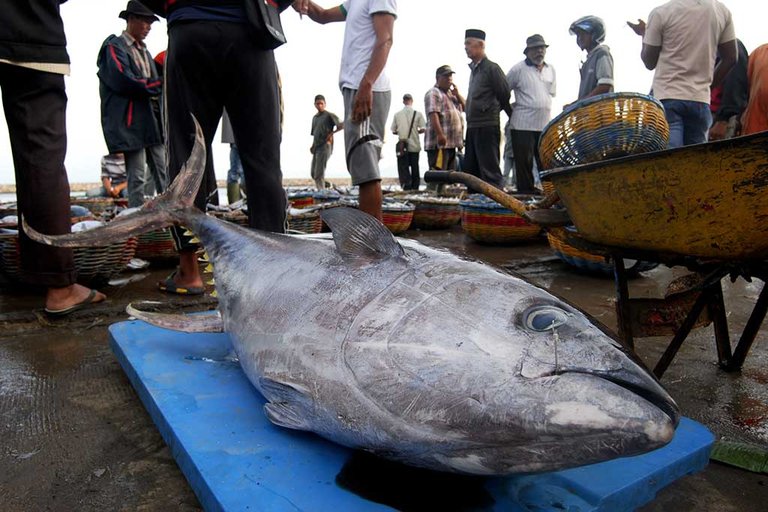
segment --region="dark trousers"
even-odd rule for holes
[[[249,227],[267,231],[284,232],[287,199],[283,188],[280,164],[280,115],[276,65],[272,51],[262,50],[256,46],[248,25],[228,22],[193,21],[174,23],[169,29],[169,45],[166,64],[166,93],[168,132],[169,174],[172,181],[189,156],[194,142],[194,127],[190,113],[201,123],[207,150],[205,178],[195,199],[195,206],[204,210],[207,201],[217,193],[211,150],[211,144],[224,108],[228,112],[242,163],[247,193]],[[195,249],[176,231],[177,248],[182,251]]]
[[[67,99],[63,75],[37,71],[0,63],[0,83],[14,164],[18,210],[32,228],[44,234],[62,234],[71,232],[70,213],[69,185],[64,163],[66,151],[66,109]],[[22,279],[29,284],[57,288],[65,287],[75,283],[76,273],[72,250],[44,245],[30,240],[21,229],[19,235]]]
[[[464,163],[465,172],[469,173],[498,188],[502,188],[503,180],[500,168],[500,126],[494,126],[468,128],[466,132],[466,141]]]
[[[431,149],[426,151],[427,153],[429,169],[434,170],[457,170],[456,148],[443,148],[441,149]],[[439,154],[442,150],[442,161],[438,162],[439,158]]]
[[[533,167],[534,159],[538,160],[537,152],[538,150],[538,142],[541,132],[535,131],[513,130],[511,132],[512,147],[515,165],[514,168],[517,192],[523,194],[531,194],[535,193],[534,186]]]
[[[398,172],[400,184],[403,190],[418,190],[420,185],[419,152],[407,152],[402,156],[397,157]]]

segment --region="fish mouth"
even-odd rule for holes
[[[660,384],[653,378],[648,375],[640,375],[630,371],[624,370],[605,372],[590,370],[568,370],[561,373],[576,373],[585,374],[605,380],[625,389],[630,392],[646,400],[667,415],[675,428],[678,426],[680,419],[680,411],[678,405]]]

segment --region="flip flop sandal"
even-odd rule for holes
[[[88,296],[82,301],[72,305],[66,308],[53,310],[54,309],[45,308],[44,310],[46,314],[52,317],[62,317],[70,314],[74,312],[87,307],[93,304],[97,303],[92,301],[95,297],[97,292],[93,289],[91,289]]]
[[[174,279],[178,271],[178,269],[172,272],[164,281],[158,282],[158,288],[162,291],[175,294],[184,295],[201,295],[205,293],[205,287],[185,287],[177,286]]]

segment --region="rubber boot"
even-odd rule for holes
[[[227,183],[227,196],[229,205],[237,201],[241,198],[240,187],[239,183]]]

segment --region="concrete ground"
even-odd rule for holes
[[[159,300],[178,310],[200,310],[216,307],[213,298],[171,297],[156,290],[155,282],[169,273],[169,267],[154,263],[148,271],[130,273],[138,279],[126,285],[101,287],[110,296],[107,302],[53,322],[41,314],[42,300],[38,292],[5,284],[0,289],[0,509],[6,511],[198,510],[200,505],[107,344],[107,326],[125,319],[124,306],[134,300]],[[717,437],[768,446],[768,325],[763,326],[741,372],[728,374],[718,369],[712,327],[694,330],[662,380],[686,416],[705,424]],[[409,231],[407,236],[509,269],[564,297],[614,330],[616,325],[613,279],[578,273],[555,258],[544,240],[511,247],[482,246],[467,239],[458,227],[452,231],[424,232]],[[643,511],[764,511],[768,502],[768,475],[752,473],[713,462],[703,472],[682,478],[662,491]],[[764,283],[723,280],[731,338],[737,338]],[[653,270],[630,282],[631,296],[661,296],[668,282],[683,271],[664,267]],[[652,367],[669,341],[666,337],[637,339],[637,353]]]

